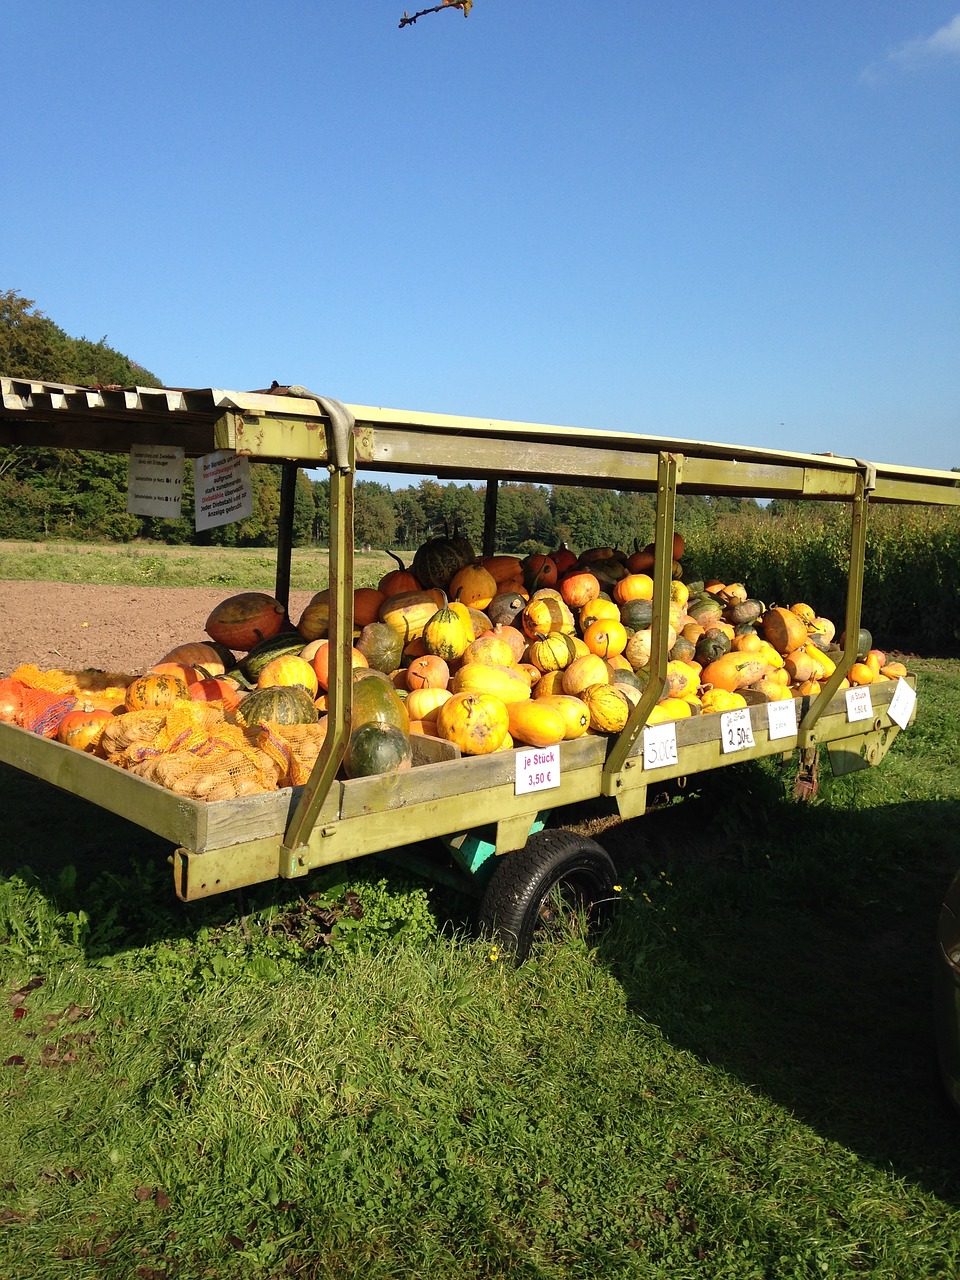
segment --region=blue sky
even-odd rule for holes
[[[115,0],[6,0],[0,134],[6,197],[0,204],[0,288],[17,288],[73,336],[103,337],[172,385],[248,388],[293,381],[348,402],[609,428],[842,454],[947,469],[960,462],[960,0],[638,3],[555,0],[476,0],[470,18],[446,11],[399,30],[404,0],[333,0],[133,5]]]

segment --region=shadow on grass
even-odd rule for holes
[[[18,876],[42,895],[59,916],[83,913],[87,920],[78,943],[88,962],[157,943],[199,939],[208,931],[237,924],[246,916],[272,907],[289,915],[291,932],[303,925],[312,936],[304,938],[304,950],[322,951],[325,944],[318,938],[329,925],[322,908],[301,909],[306,899],[335,900],[342,886],[387,881],[398,894],[405,888],[430,889],[430,910],[439,929],[468,929],[473,906],[471,899],[443,884],[431,885],[411,871],[398,870],[378,857],[367,857],[321,869],[299,880],[274,880],[184,904],[176,897],[171,860],[174,844],[87,801],[13,769],[0,765],[0,806],[7,816],[0,848],[0,877]],[[442,857],[441,846],[426,855]]]
[[[827,806],[762,805],[752,826],[731,818],[721,802],[704,798],[614,829],[598,837],[635,881],[634,896],[599,942],[599,957],[621,981],[632,1011],[658,1027],[670,1041],[738,1078],[809,1124],[822,1138],[840,1143],[862,1158],[953,1203],[960,1203],[959,1120],[945,1099],[937,1067],[931,996],[937,914],[947,884],[960,863],[956,837],[960,806],[956,801],[917,802],[855,812]]]

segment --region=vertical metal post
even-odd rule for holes
[[[868,493],[865,476],[862,472],[857,475],[855,494],[853,499],[844,633],[845,639],[843,654],[834,672],[821,687],[821,691],[810,705],[798,729],[798,745],[802,750],[816,745],[815,725],[840,686],[856,659],[861,619],[867,527]]]
[[[299,467],[297,463],[288,461],[281,464],[280,508],[278,518],[278,531],[275,597],[288,611],[291,574],[291,565],[293,542],[293,529],[296,489]]]
[[[625,727],[613,744],[604,766],[602,785],[603,795],[614,795],[616,787],[616,776],[621,770],[654,705],[660,700],[666,683],[670,614],[676,498],[682,460],[681,455],[661,451],[658,460],[657,500],[655,523],[654,582],[652,605],[652,638],[648,680],[639,702],[633,709]]]
[[[490,478],[486,484],[484,506],[484,519],[482,543],[482,555],[487,556],[494,556],[496,547],[496,533],[499,484],[496,478]]]
[[[327,732],[321,750],[286,832],[283,847],[290,859],[296,859],[298,849],[305,847],[341,763],[349,737],[352,708],[352,675],[354,552],[353,440],[351,435],[349,467],[331,469],[330,490],[329,594],[330,615],[329,640],[331,652],[328,693]],[[294,869],[290,862],[288,874]]]

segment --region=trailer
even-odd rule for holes
[[[960,476],[954,473],[877,464],[848,458],[653,436],[345,404],[296,386],[245,393],[222,389],[89,388],[3,377],[0,445],[120,452],[145,444],[182,448],[187,459],[224,451],[283,468],[274,595],[285,607],[289,599],[294,495],[298,469],[326,469],[330,476],[329,588],[331,661],[327,733],[310,777],[302,786],[214,802],[191,801],[96,757],[0,722],[0,762],[83,798],[170,841],[175,892],[185,902],[278,878],[292,880],[349,859],[395,851],[416,867],[415,846],[439,839],[479,893],[479,921],[522,955],[556,904],[588,910],[615,897],[616,869],[599,843],[563,828],[564,814],[583,801],[600,801],[625,820],[641,817],[664,790],[712,770],[771,755],[809,767],[823,746],[837,775],[877,765],[916,713],[913,677],[868,686],[852,698],[841,688],[858,652],[868,511],[874,503],[960,505]],[[414,767],[404,772],[344,780],[340,769],[350,726],[354,571],[354,478],[384,472],[424,475],[485,485],[483,553],[495,551],[498,484],[507,481],[591,486],[656,495],[651,646],[648,681],[620,734],[587,736],[551,748],[542,770],[524,748],[465,757],[453,744],[429,737],[415,741]],[[842,653],[819,694],[723,715],[710,714],[652,727],[647,720],[666,688],[674,513],[681,493],[812,500],[842,503],[849,516],[849,559]]]

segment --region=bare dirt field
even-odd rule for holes
[[[158,662],[174,645],[206,639],[204,624],[214,606],[235,592],[222,588],[149,588],[22,581],[1,581],[0,588],[0,675],[8,674],[22,663],[32,663],[44,670],[54,668],[70,670],[92,667],[116,672],[135,674]],[[295,622],[311,597],[312,592],[291,592],[289,610]]]

